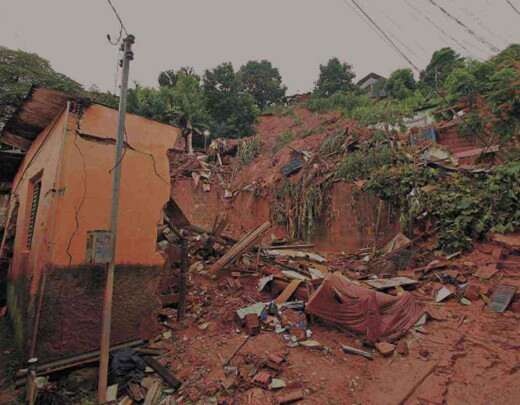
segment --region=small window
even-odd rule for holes
[[[37,176],[39,177],[31,181],[30,211],[28,221],[27,234],[26,246],[29,250],[31,247],[34,233],[36,222],[38,208],[40,199],[41,189],[41,176]]]

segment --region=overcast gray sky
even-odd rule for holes
[[[136,36],[135,57],[130,80],[153,86],[160,70],[190,65],[200,73],[222,62],[232,61],[236,69],[249,59],[268,59],[279,68],[290,93],[309,91],[317,78],[320,64],[335,56],[352,64],[359,78],[371,71],[386,75],[394,69],[407,66],[407,62],[379,37],[353,7],[352,0],[113,0],[124,20],[129,31]],[[113,91],[117,50],[106,41],[106,33],[117,36],[119,26],[105,0],[0,0],[0,45],[38,53],[52,62],[53,67],[87,86],[94,85]],[[444,46],[451,46],[464,55],[482,59],[491,55],[490,45],[502,48],[513,42],[520,42],[520,17],[505,0],[433,0],[466,25],[476,36],[470,34],[427,0],[356,0],[420,69],[426,65],[433,51]],[[510,0],[519,10],[520,0]]]

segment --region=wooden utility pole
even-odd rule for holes
[[[122,68],[122,79],[120,92],[119,109],[119,118],[118,122],[116,146],[115,161],[113,172],[112,195],[112,201],[110,223],[111,238],[110,243],[110,261],[107,267],[106,283],[104,295],[101,342],[100,349],[99,379],[98,382],[98,403],[106,403],[106,399],[108,380],[109,350],[110,344],[112,303],[116,254],[116,247],[119,203],[121,176],[122,157],[124,142],[126,109],[130,62],[133,58],[132,46],[136,38],[132,35],[127,35],[121,46],[123,51]]]

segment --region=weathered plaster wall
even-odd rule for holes
[[[82,264],[85,260],[87,231],[109,229],[111,204],[112,170],[114,166],[115,150],[115,136],[117,128],[117,111],[100,106],[94,105],[86,110],[79,123],[79,131],[86,136],[72,134],[66,148],[62,182],[65,192],[59,201],[59,226],[61,230],[54,237],[55,247],[53,251],[52,264],[60,266]],[[126,126],[126,141],[133,149],[127,148],[121,163],[122,171],[116,262],[122,264],[162,265],[163,259],[156,248],[156,226],[160,223],[162,209],[169,196],[169,168],[166,151],[173,146],[176,141],[179,131],[175,128],[128,114]]]
[[[16,235],[13,248],[14,252],[8,277],[9,286],[8,291],[8,298],[9,314],[14,325],[16,339],[20,347],[28,345],[36,302],[35,298],[40,285],[44,264],[49,262],[53,247],[53,243],[51,235],[55,218],[57,179],[63,144],[66,115],[64,114],[55,119],[47,129],[43,131],[27,153],[13,184],[12,197],[10,201],[10,216],[15,205],[19,204],[16,223]],[[31,181],[39,176],[41,180],[41,190],[32,243],[30,249],[27,245],[28,227],[32,194]]]
[[[14,201],[20,201],[13,259],[9,276],[9,311],[14,322],[19,344],[27,348],[33,335],[33,326],[41,289],[42,271],[48,270],[38,335],[37,351],[43,356],[59,356],[97,347],[99,340],[99,323],[104,283],[103,269],[85,266],[87,231],[108,229],[111,202],[112,170],[114,166],[117,111],[104,107],[95,105],[86,109],[81,117],[71,112],[65,127],[66,113],[40,135],[30,149],[14,184]],[[115,280],[117,297],[114,302],[114,316],[113,341],[120,342],[146,335],[153,330],[154,312],[161,306],[155,295],[164,259],[156,249],[156,227],[161,221],[162,208],[168,199],[170,186],[167,152],[176,142],[178,129],[128,114],[126,129],[127,149],[121,162],[122,174],[116,262],[119,266]],[[25,245],[30,197],[30,179],[42,173],[42,189],[32,247],[29,251]]]

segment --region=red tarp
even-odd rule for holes
[[[398,297],[378,292],[353,284],[339,273],[335,273],[328,276],[310,299],[306,307],[306,312],[354,332],[366,335],[369,341],[376,342],[382,339],[391,340],[397,339],[406,333],[420,318],[424,313],[424,308],[411,294],[406,292]]]

